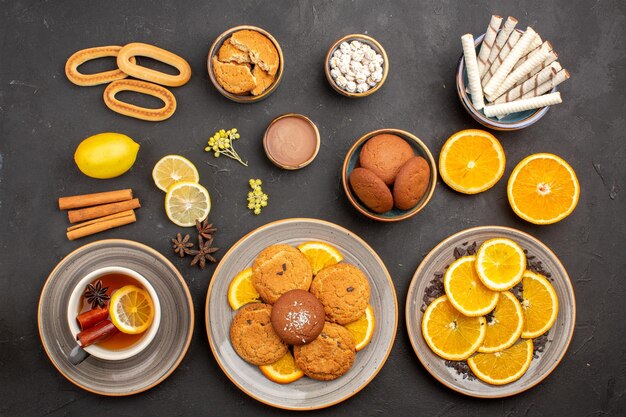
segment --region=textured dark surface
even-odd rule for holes
[[[383,370],[363,391],[340,405],[317,412],[322,415],[557,416],[618,416],[626,414],[626,291],[624,250],[626,229],[624,195],[626,51],[624,45],[625,5],[617,1],[503,1],[498,3],[442,1],[422,2],[166,2],[0,1],[0,218],[2,222],[0,261],[0,415],[277,415],[286,413],[263,405],[241,393],[220,370],[210,352],[204,327],[204,301],[212,269],[201,271],[171,254],[169,240],[179,229],[164,216],[163,194],[153,186],[150,174],[154,164],[163,154],[180,153],[195,162],[214,202],[211,218],[219,229],[215,243],[225,250],[247,232],[269,221],[297,216],[327,219],[349,228],[370,243],[387,264],[395,284],[401,309],[396,343]],[[554,250],[570,273],[578,300],[578,316],[574,338],[562,363],[542,384],[511,399],[478,400],[457,395],[440,384],[425,371],[412,351],[404,326],[404,305],[408,284],[422,257],[443,238],[466,227],[490,224],[513,226],[534,235]],[[533,127],[516,133],[498,133],[508,158],[505,176],[493,189],[476,196],[462,196],[440,183],[429,206],[413,218],[398,224],[375,223],[359,215],[349,204],[340,185],[340,170],[345,151],[363,133],[386,126],[406,129],[426,141],[437,158],[444,139],[459,129],[480,127],[462,110],[454,89],[454,69],[461,51],[460,36],[467,32],[482,34],[492,13],[517,16],[521,25],[530,25],[553,44],[573,78],[561,87],[564,101]],[[162,385],[127,399],[94,396],[70,384],[54,369],[43,350],[37,330],[37,300],[48,273],[63,256],[84,243],[109,237],[127,238],[146,243],[170,257],[184,275],[192,293],[198,320],[189,352],[179,368]],[[133,41],[153,43],[188,59],[194,72],[189,84],[174,90],[179,107],[172,119],[159,123],[142,122],[110,112],[101,101],[103,87],[80,88],[68,82],[62,70],[66,59],[76,50],[97,45],[122,44]],[[285,57],[285,76],[278,90],[266,100],[249,106],[233,103],[218,94],[206,76],[206,54],[213,40],[223,31],[237,24],[254,24],[269,30],[280,41]],[[579,206],[569,218],[553,226],[537,227],[521,221],[512,212],[506,200],[506,179],[517,162],[534,152],[553,152],[565,158],[576,169],[582,190]],[[341,35],[365,31],[385,45],[392,66],[384,88],[369,98],[352,101],[332,91],[323,74],[322,63],[327,47]],[[58,196],[132,187],[143,203],[136,224],[73,242],[65,240],[66,216],[55,207]],[[263,154],[261,137],[270,119],[289,111],[301,112],[316,121],[322,136],[322,148],[312,166],[291,173],[275,168]],[[130,172],[113,180],[92,180],[79,173],[71,158],[75,148],[83,138],[106,130],[126,133],[141,144],[138,160]],[[249,167],[202,152],[208,138],[216,129],[237,127],[243,135],[236,148],[250,163]],[[271,203],[258,217],[246,209],[247,179],[262,178]]]

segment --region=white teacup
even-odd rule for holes
[[[80,331],[80,328],[76,318],[83,302],[83,296],[87,285],[105,275],[112,274],[123,274],[129,276],[138,282],[149,294],[153,302],[154,308],[154,315],[152,323],[137,342],[125,349],[115,350],[106,349],[95,344],[84,348],[87,353],[101,359],[108,360],[124,360],[136,355],[142,351],[149,345],[156,335],[160,323],[161,313],[159,301],[156,292],[148,280],[138,273],[130,269],[123,267],[112,266],[98,269],[88,274],[80,280],[71,293],[68,304],[67,313],[68,324],[74,339]]]

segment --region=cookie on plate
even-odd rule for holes
[[[271,322],[277,335],[287,344],[298,345],[309,343],[319,335],[323,328],[325,321],[325,313],[324,308],[320,301],[313,295],[307,291],[296,289],[287,292],[280,297],[272,307]]]
[[[277,72],[279,65],[279,55],[277,50],[271,40],[264,35],[254,30],[241,30],[232,34],[230,41],[235,47],[249,54],[251,60],[254,64],[258,65],[270,75],[274,76]]]
[[[258,65],[255,66],[252,72],[255,78],[256,82],[256,86],[251,92],[252,95],[259,95],[272,85],[275,79],[275,76],[269,74],[265,71]]]
[[[245,63],[250,63],[251,61],[248,53],[244,52],[237,48],[232,45],[229,39],[227,39],[220,48],[218,52],[218,60],[222,62],[235,62],[240,64]]]
[[[256,87],[256,81],[249,67],[245,64],[239,64],[228,62],[221,62],[214,56],[212,60],[214,74],[219,84],[227,91],[234,94],[242,94],[250,91]]]
[[[394,184],[393,195],[394,203],[396,207],[402,210],[408,210],[416,206],[427,191],[430,180],[430,168],[426,160],[420,156],[415,156],[405,163],[400,169],[398,173]]]
[[[259,366],[272,364],[284,356],[288,351],[288,347],[278,336],[275,332],[271,324],[271,316],[272,306],[261,303],[254,303],[239,309],[231,324],[230,333],[230,339],[233,347],[240,357],[251,364]]]
[[[327,320],[340,324],[347,324],[357,320],[362,316],[369,303],[370,289],[368,279],[360,269],[353,265],[344,263],[340,263],[322,269],[316,276],[311,285],[311,293],[317,297],[324,306]]]
[[[255,288],[263,300],[267,303],[272,304],[283,294],[291,290],[300,289],[308,292],[312,279],[312,269],[310,264],[304,255],[297,249],[291,246],[283,244],[277,244],[265,248],[258,256],[255,260],[252,267],[253,271],[252,281]]]
[[[392,185],[400,168],[414,155],[413,149],[407,141],[396,135],[390,134],[379,134],[366,141],[360,152],[359,159],[361,167],[368,169],[382,179],[385,184]]]
[[[375,174],[371,171],[367,169],[358,167],[352,170],[349,177],[349,183],[354,193],[365,206],[374,212],[379,213],[384,213],[392,209],[394,202],[392,194],[387,185]]]
[[[309,377],[318,380],[332,380],[337,378],[346,373],[353,365],[355,358],[355,342],[353,337],[349,330],[338,324],[326,322],[320,335],[311,343],[299,346],[294,346],[294,358],[297,366]]]

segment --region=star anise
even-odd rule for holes
[[[108,287],[102,287],[102,283],[99,279],[95,284],[88,284],[87,288],[84,294],[84,296],[87,300],[91,304],[92,308],[101,307],[101,308],[105,306],[106,302],[111,298],[107,295]]]
[[[216,232],[218,230],[215,228],[213,228],[213,224],[208,222],[208,217],[202,222],[196,219],[196,227],[198,231],[199,234],[204,238],[208,239],[212,239],[212,234]]]
[[[175,239],[171,239],[173,246],[172,246],[175,253],[179,254],[181,258],[190,253],[190,249],[189,248],[193,247],[193,243],[189,242],[188,241],[191,236],[187,235],[183,238],[181,234],[182,233],[178,233]]]
[[[190,265],[193,266],[199,263],[200,268],[204,269],[207,260],[216,264],[217,261],[211,254],[219,250],[219,248],[210,247],[214,238],[210,237],[205,243],[202,235],[198,235],[198,250],[191,250],[189,254],[195,255],[195,256]]]

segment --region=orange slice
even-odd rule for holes
[[[109,312],[112,322],[119,331],[128,334],[137,334],[142,333],[148,329],[152,322],[155,314],[153,302],[148,292],[143,289],[133,285],[128,285],[122,287],[113,293],[110,301]]]
[[[230,283],[228,291],[228,301],[230,306],[233,310],[237,310],[244,305],[249,303],[261,301],[260,296],[254,287],[252,281],[252,268],[247,268],[236,275]]]
[[[517,165],[510,176],[507,189],[508,199],[513,210],[518,216],[527,221],[536,224],[550,224],[555,223],[563,219],[573,212],[579,200],[580,188],[578,180],[574,171],[570,165],[561,158],[555,155],[546,153],[539,153],[527,157]]]
[[[446,360],[465,360],[473,354],[483,342],[486,332],[486,322],[484,317],[469,317],[465,316],[455,309],[445,295],[434,300],[425,311],[422,322],[422,333],[426,342],[434,353]]]
[[[498,301],[494,310],[487,319],[486,335],[482,345],[478,348],[478,352],[485,353],[494,353],[508,348],[514,344],[521,336],[524,324],[524,314],[520,303],[514,295],[508,291],[504,291],[500,293]]]
[[[541,275],[530,271],[526,271],[523,276],[522,283],[522,300],[521,304],[524,314],[525,323],[521,338],[536,338],[547,332],[551,328],[555,321],[558,314],[558,298],[554,289],[547,279]]]
[[[503,238],[495,238],[485,241],[480,247],[476,255],[476,267],[478,275],[481,280],[486,287],[494,291],[502,291],[510,289],[519,283],[526,268],[526,257],[521,247],[515,242],[509,239]]]
[[[529,367],[533,356],[533,344],[532,340],[525,340],[505,350],[493,353],[479,353],[467,360],[468,365],[472,371],[480,380],[493,385],[504,385],[515,381],[522,377]]]
[[[371,305],[368,305],[363,315],[357,320],[344,326],[351,332],[355,340],[356,346],[356,351],[360,351],[370,343],[375,329],[375,317]]]
[[[343,260],[343,256],[336,248],[329,244],[322,242],[311,241],[299,245],[298,248],[305,256],[309,261],[312,267],[313,273],[315,275],[322,269],[328,266],[335,265]]]
[[[274,382],[282,384],[287,384],[295,381],[299,379],[304,375],[303,371],[298,368],[292,355],[289,350],[283,357],[273,364],[260,366],[259,368],[264,375],[269,379]]]
[[[439,158],[439,168],[442,179],[449,186],[456,191],[467,194],[474,194],[482,192],[494,186],[500,179],[504,172],[506,161],[505,155],[501,144],[491,133],[476,129],[461,130],[449,137],[443,146]]]
[[[476,256],[466,256],[458,259],[449,266],[444,276],[444,288],[450,302],[458,311],[467,316],[473,317],[482,316],[493,310],[498,300],[499,293],[491,290],[484,285],[479,278],[475,266]]]

